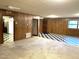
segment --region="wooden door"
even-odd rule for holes
[[[0,13],[0,44],[4,43],[3,42],[3,24],[2,15]]]

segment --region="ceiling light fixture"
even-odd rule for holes
[[[36,19],[40,19],[40,17],[39,16],[35,16],[32,18]]]
[[[8,6],[9,9],[15,9],[19,10],[20,8],[12,6]]]
[[[37,16],[32,17],[35,19],[43,19],[43,17]]]
[[[79,16],[79,13],[75,13],[77,14],[74,14],[74,16]]]
[[[49,18],[58,18],[60,16],[52,15],[49,15],[45,17]]]
[[[55,0],[55,2],[65,2],[65,0]]]

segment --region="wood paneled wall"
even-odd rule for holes
[[[48,27],[47,32],[49,32],[61,34],[66,34],[67,30],[67,24],[66,20],[62,19],[55,19],[53,20],[47,20],[47,29]]]
[[[45,19],[43,21],[43,32],[46,33],[48,29],[46,25],[48,21]]]
[[[17,40],[26,38],[26,33],[32,33],[32,16],[30,15],[18,14],[19,15],[15,16],[15,41],[17,38]]]
[[[3,23],[2,16],[13,16],[14,17],[14,21],[15,25],[14,24],[15,28],[15,34],[14,32],[15,36],[15,41],[18,40],[20,40],[26,38],[26,33],[30,33],[31,35],[32,31],[32,19],[33,15],[29,14],[28,14],[17,12],[6,10],[0,9],[0,43],[3,43]]]
[[[40,20],[39,28],[39,32],[42,33],[43,31],[43,19]]]
[[[43,31],[41,32],[46,32],[53,33],[62,34],[66,35],[75,36],[79,37],[79,30],[77,29],[68,29],[68,18],[53,18],[55,19],[51,18],[49,19],[47,18],[43,20],[46,20],[44,21],[43,22]],[[73,19],[73,18],[72,17],[72,19]],[[46,24],[46,22],[47,22],[47,23]]]

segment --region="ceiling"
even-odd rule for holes
[[[73,16],[73,14],[79,13],[79,0],[66,0],[59,2],[58,2],[55,0],[0,0],[0,8],[4,9],[8,9],[7,5],[8,6],[14,6],[22,9],[18,10],[14,10],[14,11],[18,11],[22,12],[27,13],[38,15],[45,17],[49,15],[55,15],[63,17],[66,17]]]

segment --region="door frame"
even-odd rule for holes
[[[14,31],[13,36],[14,39],[12,40],[15,41],[15,20],[14,16],[10,15],[2,15],[1,19],[2,17],[2,24],[3,26],[1,27],[4,27],[4,24],[3,16],[8,16],[13,17],[14,21],[13,20],[14,25],[14,29],[13,33]],[[3,44],[4,42],[4,37],[3,39]],[[3,29],[3,33],[4,33],[4,28]],[[4,34],[2,34],[2,35],[3,35]]]
[[[38,19],[32,19],[32,36],[38,36]],[[34,35],[33,32],[33,20],[36,20],[37,22],[37,35]]]

